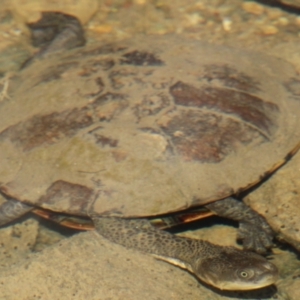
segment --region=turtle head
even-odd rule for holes
[[[215,252],[213,256],[207,257],[203,259],[200,258],[192,268],[194,273],[203,281],[221,290],[249,290],[261,288],[273,284],[277,279],[278,275],[278,271],[275,265],[270,262],[265,258],[255,253],[247,251],[243,251],[232,247],[222,247],[216,246],[220,250]]]

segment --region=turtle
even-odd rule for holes
[[[287,62],[264,54],[212,44],[176,35],[153,36],[143,35],[119,41],[91,43],[83,47],[83,31],[75,18],[67,15],[68,26],[61,26],[62,30],[47,47],[25,63],[21,71],[10,80],[9,97],[0,103],[0,147],[1,151],[0,190],[7,201],[0,207],[0,224],[3,225],[36,208],[77,216],[87,216],[93,220],[97,232],[113,242],[142,251],[191,271],[202,281],[221,290],[246,290],[260,288],[275,283],[278,273],[277,268],[260,254],[272,246],[273,232],[265,219],[233,196],[253,186],[272,173],[299,149],[300,98],[292,88],[298,77],[295,67]],[[243,240],[244,250],[216,245],[205,241],[180,237],[153,227],[146,218],[174,213],[200,206],[206,206],[218,215],[239,221],[239,237]],[[70,43],[81,47],[67,50],[66,39],[79,35],[79,43]],[[30,28],[39,32],[39,23]],[[45,17],[48,25],[51,14],[46,13]]]

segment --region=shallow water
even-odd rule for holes
[[[280,278],[276,289],[272,287],[263,291],[244,293],[230,293],[214,291],[204,286],[188,273],[134,251],[129,251],[117,245],[113,245],[99,237],[94,233],[87,233],[67,239],[57,231],[57,225],[52,230],[43,226],[34,218],[30,217],[0,230],[1,241],[0,266],[1,299],[56,299],[60,298],[71,299],[158,299],[299,299],[300,290],[299,263],[296,254],[289,250],[274,249],[274,261],[280,270]],[[211,0],[201,1],[171,1],[157,2],[144,0],[128,1],[121,0],[103,3],[99,0],[100,6],[92,20],[86,25],[88,42],[92,42],[130,37],[138,33],[157,34],[178,33],[189,37],[216,43],[263,51],[291,61],[300,69],[299,47],[300,21],[297,15],[251,2]],[[0,35],[0,74],[17,71],[21,63],[35,51],[29,44],[23,29],[7,11],[5,7],[0,13],[0,31],[4,34]],[[218,226],[214,228],[198,230],[188,234],[199,238],[212,237],[222,244],[234,243],[236,230],[232,228]],[[2,91],[10,77],[1,80]],[[8,95],[4,95],[2,101],[11,101]],[[297,185],[295,194],[300,193],[300,189]],[[22,289],[19,282],[23,282]]]

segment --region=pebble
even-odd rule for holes
[[[261,5],[257,3],[253,2],[244,2],[242,6],[242,7],[246,12],[251,13],[257,15],[262,15],[265,11],[264,7]]]
[[[267,25],[263,27],[262,28],[262,33],[265,35],[273,35],[277,34],[279,30],[278,29],[278,28],[272,25]]]

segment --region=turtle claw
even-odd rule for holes
[[[240,222],[239,226],[238,235],[238,239],[242,241],[244,249],[254,251],[260,254],[267,254],[268,250],[272,248],[273,244],[274,232],[269,226],[263,218],[258,222],[264,222],[259,225],[247,222]],[[264,223],[268,226],[262,226],[263,223]]]
[[[214,202],[207,205],[206,206],[220,216],[228,218],[239,222],[239,226],[238,239],[243,241],[242,242],[244,249],[254,251],[261,254],[265,254],[273,245],[272,241],[275,235],[273,231],[264,218],[256,212],[242,202],[234,198],[230,197],[225,199]]]

